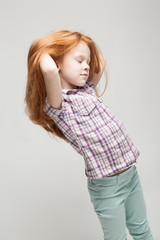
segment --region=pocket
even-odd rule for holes
[[[73,104],[72,105],[73,111],[79,115],[82,116],[86,116],[90,114],[96,106],[96,102],[94,100],[90,99],[84,99],[80,98],[82,99],[77,99],[75,103]]]
[[[95,117],[99,116],[98,115],[98,105],[97,101],[99,101],[95,98],[96,99],[90,98],[77,98],[76,100],[71,106],[73,110],[74,116],[75,119],[77,124],[80,125],[81,131],[85,133],[90,133],[95,131],[97,127],[96,125],[96,121],[94,121]]]

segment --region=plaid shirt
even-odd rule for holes
[[[58,127],[64,134],[68,142],[77,152],[83,156],[85,163],[85,175],[89,178],[93,178],[97,179],[112,175],[117,172],[129,167],[130,166],[136,164],[136,161],[140,153],[133,143],[121,121],[112,113],[108,106],[105,105],[101,99],[96,96],[93,83],[89,79],[83,87],[78,87],[75,89],[62,89],[62,109],[54,109],[48,102],[46,97],[43,111],[52,118]]]

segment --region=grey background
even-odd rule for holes
[[[0,96],[1,114],[0,135],[1,139],[0,162],[0,240],[45,240],[58,239],[91,240],[104,239],[100,224],[91,204],[87,188],[87,179],[84,173],[84,160],[70,145],[59,139],[55,140],[51,139],[46,131],[39,126],[32,123],[24,113],[24,98],[27,76],[27,55],[30,44],[34,40],[58,30],[65,29],[76,31],[80,31],[89,36],[99,45],[107,61],[109,76],[108,88],[102,98],[105,102],[124,124],[133,141],[141,153],[137,166],[143,188],[147,209],[148,218],[155,240],[160,240],[159,220],[160,210],[159,204],[160,200],[160,189],[159,185],[160,165],[159,149],[160,119],[159,108],[160,68],[160,0],[144,0],[84,1],[51,1],[1,1],[0,14],[1,43],[0,48],[1,79],[0,84],[1,92]],[[99,87],[102,93],[105,83],[105,79],[103,74]],[[132,238],[126,229],[129,240]]]

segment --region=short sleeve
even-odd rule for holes
[[[50,105],[46,96],[45,103],[43,109],[43,110],[49,117],[53,119],[60,130],[62,131],[66,138],[69,144],[81,155],[83,155],[81,148],[79,144],[77,136],[71,130],[64,119],[64,103],[65,101],[63,95],[62,98],[62,108],[60,109],[56,109]]]
[[[45,101],[44,108],[43,106],[43,111],[54,120],[56,118],[60,116],[63,110],[64,99],[62,97],[62,108],[61,109],[57,109],[50,105],[47,99],[47,97],[46,95]]]

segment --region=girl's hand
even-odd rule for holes
[[[46,73],[51,70],[54,70],[59,71],[58,67],[56,63],[53,59],[49,54],[44,54],[41,59],[40,62],[40,68],[42,73]]]
[[[44,54],[40,60],[40,66],[44,81],[45,85],[47,98],[48,102],[52,107],[57,109],[61,109],[62,105],[62,92],[61,80],[59,75],[59,71],[57,66],[55,62],[49,54]]]
[[[91,81],[92,81],[94,85],[94,89],[95,88],[100,80],[102,75],[105,70],[106,64],[106,60],[101,52],[100,51],[100,56],[99,54],[100,60],[100,70],[98,74],[96,73],[94,73],[94,74]]]

